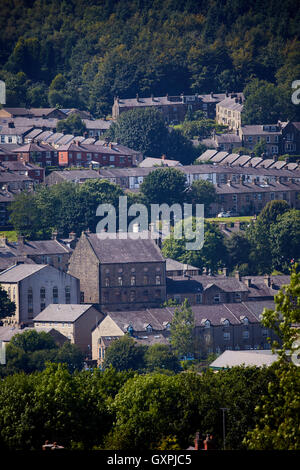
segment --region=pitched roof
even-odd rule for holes
[[[238,351],[226,350],[214,361],[208,366],[213,369],[225,369],[237,366],[254,366],[258,367],[269,366],[278,359],[278,355],[272,354],[272,350],[260,350]]]
[[[0,255],[4,256],[9,253],[15,256],[34,255],[44,255],[61,254],[70,253],[72,250],[60,240],[42,240],[34,241],[26,240],[23,242],[12,242],[6,241],[5,246],[0,246]]]
[[[41,322],[74,322],[85,313],[94,305],[91,304],[50,304],[40,313],[34,318],[34,323]],[[99,319],[104,316],[99,311]]]
[[[123,234],[119,237],[116,233],[116,239],[101,239],[101,234],[86,233],[82,235],[86,237],[93,250],[101,263],[109,264],[114,263],[120,264],[121,263],[157,262],[165,262],[165,261],[155,241],[150,238],[144,239],[140,238],[134,239],[129,238],[125,239],[121,238]],[[132,235],[139,235],[138,233]]]
[[[36,264],[18,264],[20,265],[15,265],[10,267],[6,270],[1,273],[0,274],[0,283],[13,282],[18,282],[33,274],[34,274],[43,269],[48,265]]]

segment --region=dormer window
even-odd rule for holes
[[[247,317],[246,316],[243,320],[243,324],[246,325],[250,324],[249,323],[249,321]]]
[[[153,329],[151,325],[150,324],[146,326],[147,333],[148,332],[152,332]]]
[[[210,328],[211,324],[209,320],[206,320],[204,324],[205,326],[205,328]]]
[[[223,322],[223,326],[226,327],[228,327],[230,324],[229,320],[227,319],[226,318]]]

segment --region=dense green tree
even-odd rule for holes
[[[161,344],[158,343],[148,347],[145,353],[145,366],[148,371],[153,371],[159,369],[170,370],[176,372],[180,372],[180,364],[178,359],[172,352],[169,345]]]
[[[12,316],[15,312],[16,307],[15,302],[11,301],[9,297],[8,296],[7,292],[0,284],[0,319]]]
[[[251,263],[255,270],[252,274],[259,273],[264,274],[272,272],[273,266],[272,249],[270,230],[273,223],[276,227],[277,220],[280,214],[284,214],[289,208],[288,204],[284,201],[276,200],[278,201],[272,201],[267,204],[266,205],[258,216],[256,221],[249,226],[246,230],[246,236],[251,245],[251,251],[249,256],[250,260],[250,265]],[[273,232],[277,229],[274,227]]]
[[[56,127],[57,132],[62,132],[66,134],[71,134],[77,136],[83,136],[86,130],[86,126],[78,114],[71,114],[71,115],[66,118],[67,119],[59,120]]]
[[[192,239],[190,234],[185,235],[183,230],[183,238],[175,238],[172,233],[169,237],[164,240],[162,246],[162,252],[165,258],[169,258],[198,267],[201,271],[205,269],[213,274],[219,271],[217,270],[225,266],[227,258],[227,252],[223,236],[218,227],[208,222],[204,221],[204,242],[202,248],[198,250],[191,250],[187,249],[186,244]],[[195,220],[192,221],[192,229],[195,233],[196,227]]]
[[[297,329],[292,327],[300,322],[300,275],[297,271],[298,265],[292,269],[290,284],[283,286],[275,297],[275,310],[264,309],[262,323],[267,327],[275,330],[281,340],[281,347],[276,341],[273,345],[273,351],[278,353],[279,358],[275,371],[276,376],[269,384],[267,393],[263,395],[261,401],[255,411],[258,418],[258,422],[253,430],[248,433],[245,442],[249,449],[262,450],[300,450],[299,418],[300,420],[299,405],[300,389],[299,356],[300,341]]]
[[[251,245],[249,241],[246,237],[244,233],[239,232],[231,234],[233,235],[225,239],[225,244],[227,251],[227,256],[226,265],[231,272],[235,268],[240,271],[240,266],[248,264],[250,259]],[[244,273],[241,275],[245,275],[248,273]]]
[[[210,182],[206,180],[198,180],[193,182],[188,192],[188,199],[190,203],[195,204],[204,204],[204,215],[207,216],[209,215],[210,207],[211,204],[216,201],[216,193],[215,186]]]
[[[108,134],[111,139],[137,151],[141,151],[145,157],[161,157],[166,151],[166,144],[168,137],[168,131],[161,113],[155,109],[149,108],[141,108],[132,110],[131,110],[121,114],[113,124],[109,128]]]
[[[194,354],[194,342],[193,333],[195,325],[194,314],[189,304],[187,299],[185,299],[182,305],[175,308],[171,323],[170,334],[171,334],[170,343],[176,355],[180,357],[192,355]]]
[[[152,171],[144,178],[143,182],[140,186],[140,190],[146,199],[148,204],[162,204],[164,203],[170,205],[178,203],[182,204],[186,198],[186,179],[183,172],[175,168],[159,168]]]
[[[272,263],[273,268],[288,273],[291,264],[300,260],[300,248],[299,244],[300,236],[300,210],[292,209],[287,211],[276,219],[276,223],[270,226],[270,236],[269,240],[271,245]]]
[[[117,370],[120,371],[132,369],[135,370],[142,369],[144,366],[144,356],[145,350],[144,346],[136,344],[133,338],[129,337],[128,335],[124,335],[124,336],[112,342],[110,346],[107,349],[105,355],[104,368],[111,366]]]

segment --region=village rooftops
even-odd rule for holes
[[[264,307],[274,309],[274,301],[253,301],[236,303],[232,303],[208,305],[195,305],[191,306],[195,319],[195,327],[205,326],[205,322],[208,320],[212,326],[222,326],[227,319],[231,325],[242,325],[246,317],[250,323],[257,323],[261,321],[261,315]],[[123,311],[110,311],[106,313],[119,327],[125,334],[131,326],[134,332],[138,332],[147,331],[147,327],[151,326],[153,330],[158,331],[167,330],[171,323],[175,311],[175,307],[164,307],[164,308]]]

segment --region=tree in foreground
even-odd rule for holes
[[[194,353],[194,340],[193,335],[195,323],[194,319],[194,315],[192,309],[189,304],[186,298],[183,303],[180,307],[176,307],[174,313],[172,320],[171,325],[170,331],[171,335],[170,343],[176,355],[180,357],[185,357],[190,355]]]
[[[283,286],[275,297],[275,310],[264,309],[262,322],[266,327],[274,329],[283,344],[279,347],[278,342],[274,342],[272,346],[273,352],[277,352],[279,359],[274,365],[276,377],[268,386],[268,393],[264,395],[256,411],[259,421],[253,430],[248,433],[245,442],[249,449],[266,450],[300,450],[300,379],[299,360],[300,346],[299,331],[295,326],[300,323],[300,274],[297,270],[298,266],[292,268],[290,284]]]
[[[159,343],[148,347],[147,351],[145,353],[145,364],[147,371],[152,371],[161,369],[166,370],[170,370],[174,372],[179,372],[181,368],[178,358],[172,352],[169,345],[165,344],[159,344]]]

